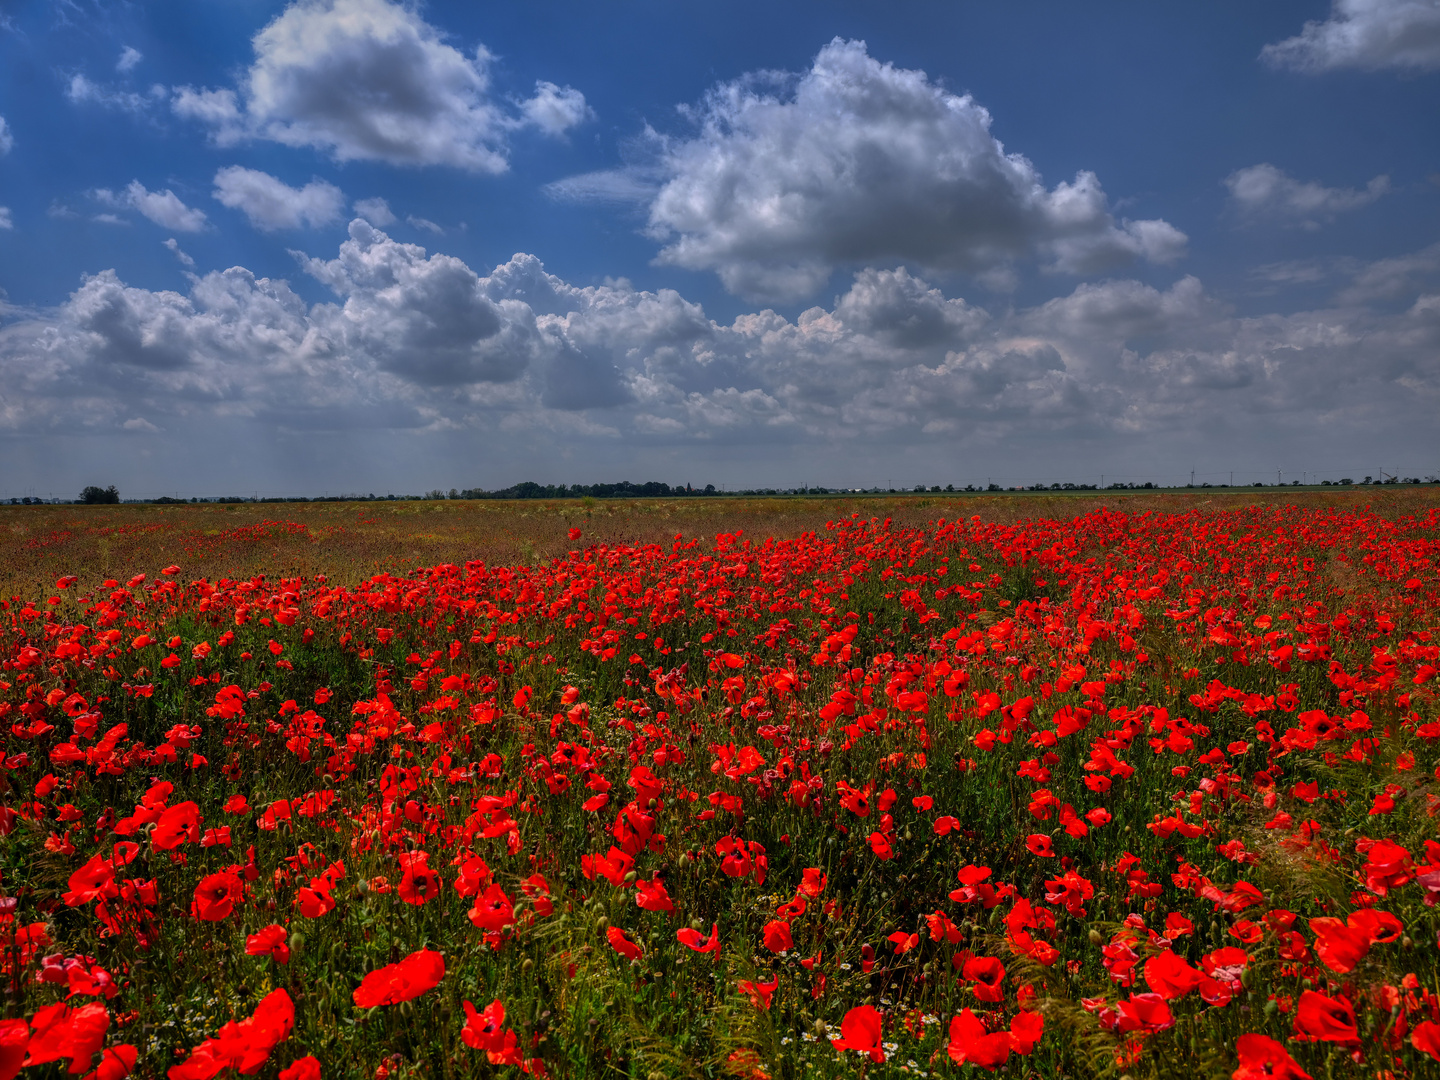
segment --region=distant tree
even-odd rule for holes
[[[80,494],[78,501],[83,504],[117,504],[121,501],[118,490],[113,484],[107,488],[92,485],[84,488]]]

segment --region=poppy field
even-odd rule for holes
[[[730,531],[633,542],[593,536],[577,518],[559,551],[405,567],[262,572],[249,557],[228,576],[169,561],[117,577],[79,558],[34,593],[0,600],[0,1077],[214,1077],[716,1077],[946,1076],[1323,1078],[1440,1076],[1440,507],[1274,504],[1083,509],[1074,516],[984,520],[940,501],[905,520],[853,511],[786,537]],[[193,561],[257,537],[278,552],[307,526],[275,521],[205,534]]]

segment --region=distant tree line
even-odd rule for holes
[[[371,501],[500,500],[667,498],[868,494],[964,494],[1014,492],[1144,491],[1242,488],[1301,487],[1301,481],[1282,483],[1161,485],[1151,482],[1112,482],[1108,484],[1040,483],[1005,487],[992,481],[984,485],[968,484],[962,487],[918,484],[910,488],[831,488],[805,485],[797,487],[720,490],[710,483],[701,488],[690,485],[670,485],[659,481],[558,485],[527,481],[501,489],[433,489],[423,494],[385,495],[350,493],[314,497],[286,496],[159,497],[147,500],[128,500],[161,505],[201,504],[362,502]],[[72,503],[92,505],[121,503],[121,495],[114,484],[104,488],[93,485],[85,487],[74,500],[25,496],[1,501],[13,506]],[[1440,476],[1413,477],[1383,476],[1378,478],[1323,480],[1306,487],[1440,484]]]
[[[682,486],[653,481],[638,484],[625,481],[615,483],[542,485],[531,481],[526,481],[495,491],[480,489],[451,490],[449,498],[474,499],[546,499],[588,497],[597,498],[647,498],[713,496],[720,494],[713,484],[700,489],[687,484]]]

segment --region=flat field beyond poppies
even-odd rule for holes
[[[1426,491],[1293,496],[1128,497],[509,504],[419,503],[0,509],[0,892],[0,1077],[344,1077],[775,1077],[958,1075],[998,1069],[1013,1077],[1422,1077],[1440,1073],[1440,572],[1440,498]]]

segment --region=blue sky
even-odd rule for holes
[[[1187,479],[1217,481],[1440,473],[1440,128],[1440,2],[1407,0],[1170,5],[1041,3],[393,4],[384,0],[30,1],[0,6],[0,497],[116,483],[126,495],[399,491],[625,479],[758,486]]]

